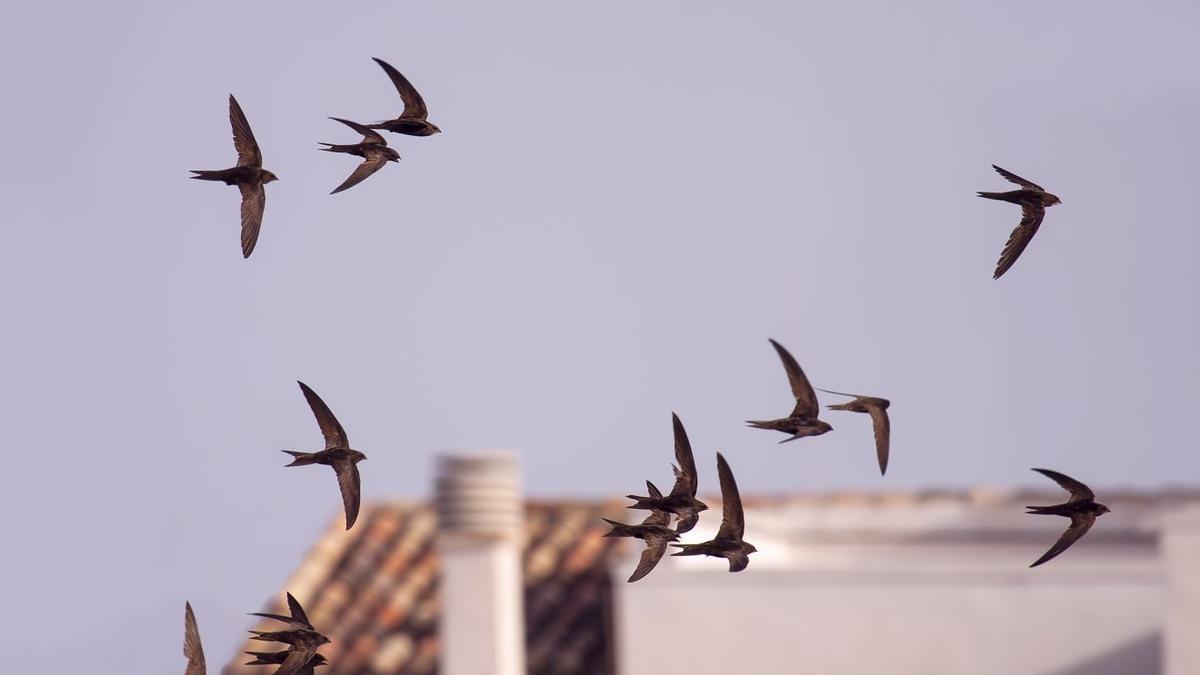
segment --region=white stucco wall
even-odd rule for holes
[[[625,584],[626,566],[615,570],[618,675],[769,673],[842,675],[1183,675],[1200,673],[1197,665],[1169,672],[1163,669],[1163,640],[1167,583],[1157,541],[1146,537],[1137,514],[1122,516],[1051,563],[1036,569],[1026,568],[1055,538],[1067,521],[1050,518],[1013,520],[1000,513],[991,534],[963,527],[989,521],[988,511],[958,506],[958,517],[948,518],[946,506],[937,507],[921,528],[923,512],[900,519],[901,537],[889,528],[855,534],[855,525],[880,523],[873,517],[832,515],[760,518],[759,523],[803,522],[806,532],[764,526],[746,536],[760,548],[747,571],[729,575],[723,561],[712,559],[667,559],[649,577],[635,584]],[[1200,595],[1200,567],[1189,572]],[[1192,600],[1185,600],[1189,612],[1197,612]],[[1029,523],[1030,531],[1011,528]],[[1193,542],[1200,557],[1200,540]]]

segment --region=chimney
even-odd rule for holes
[[[521,553],[523,530],[523,510],[519,463],[514,453],[446,454],[439,459],[436,483],[441,609],[440,632],[440,675],[525,675],[525,647]]]

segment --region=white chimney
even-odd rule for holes
[[[436,483],[441,610],[440,629],[440,675],[525,675],[525,647],[521,553],[523,530],[523,509],[519,464],[515,454],[497,453],[448,454],[439,459]]]

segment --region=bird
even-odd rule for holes
[[[300,466],[312,464],[322,464],[331,466],[336,474],[344,505],[347,531],[354,525],[359,511],[361,490],[359,472],[356,464],[367,458],[365,454],[351,448],[345,431],[328,407],[316,393],[304,383],[297,381],[316,419],[326,443],[324,450],[311,453],[283,450],[295,459],[285,466]]]
[[[784,366],[796,404],[789,417],[772,420],[746,420],[749,426],[760,429],[775,430],[792,435],[779,443],[786,442],[806,437],[820,435],[833,430],[832,426],[818,418],[819,406],[815,392],[797,361],[785,348],[773,339],[769,339]]]
[[[396,133],[414,136],[429,136],[441,132],[440,128],[428,121],[428,111],[421,96],[407,79],[395,68],[381,59],[372,57],[375,62],[384,70],[399,93],[405,107],[399,117],[366,125],[373,129],[381,129]]]
[[[250,613],[250,615],[267,618],[283,622],[288,624],[292,627],[313,630],[313,627],[301,605],[289,591],[286,595],[287,603],[289,608],[290,616],[286,616],[272,613]]]
[[[400,159],[400,155],[388,146],[383,136],[364,125],[349,120],[331,117],[330,119],[343,123],[364,136],[363,141],[355,144],[346,144],[340,145],[322,142],[320,144],[328,147],[319,148],[325,151],[350,154],[363,157],[364,161],[337,187],[329,194],[335,194],[353,187],[381,168],[389,161],[395,162]]]
[[[183,652],[188,662],[184,675],[207,675],[205,658],[197,625],[193,611],[189,603],[185,601],[185,635],[183,647]]]
[[[237,185],[241,194],[241,241],[243,257],[248,258],[253,251],[259,236],[266,201],[265,184],[278,180],[275,174],[262,168],[262,154],[245,115],[234,96],[229,94],[229,114],[235,148],[238,155],[237,166],[222,170],[192,170],[192,179],[221,181],[228,185]]]
[[[869,414],[872,420],[878,459],[881,475],[885,475],[888,463],[890,443],[890,421],[887,411],[890,405],[890,401],[883,398],[851,394],[817,388],[823,392],[843,396],[851,397],[855,400],[843,404],[827,405],[827,409],[856,412]]]
[[[745,526],[743,509],[735,479],[729,466],[722,454],[718,451],[717,458],[719,479],[722,493],[722,521],[716,536],[711,540],[696,544],[672,544],[670,546],[683,549],[671,555],[676,556],[702,555],[727,558],[729,564],[729,572],[737,572],[746,568],[749,562],[749,554],[758,551],[754,546],[743,540]]]
[[[1056,515],[1070,518],[1071,524],[1051,548],[1029,567],[1036,567],[1045,563],[1059,555],[1086,534],[1095,522],[1097,517],[1111,511],[1108,507],[1094,501],[1095,496],[1092,490],[1083,483],[1056,471],[1034,467],[1033,470],[1049,477],[1070,493],[1071,497],[1066,503],[1050,506],[1027,506],[1027,514]]]
[[[700,512],[707,510],[708,506],[696,498],[698,483],[697,473],[691,446],[685,430],[677,414],[672,413],[676,463],[673,467],[675,482],[671,493],[664,498],[656,498],[652,495],[646,497],[627,495],[628,499],[632,499],[636,502],[627,508],[665,511],[676,516],[677,520],[675,532],[681,534],[691,530],[698,521]]]
[[[642,553],[636,569],[628,580],[629,584],[642,579],[654,569],[665,553],[668,543],[678,540],[678,533],[670,528],[671,513],[656,509],[638,525],[630,525],[605,518],[602,519],[613,527],[604,537],[631,537],[641,539],[645,542],[646,546]],[[651,499],[663,500],[663,496],[660,490],[650,481],[646,481],[648,492]]]
[[[282,665],[290,653],[290,650],[274,652],[266,652],[246,651],[245,654],[255,657],[254,660],[245,663],[244,665]],[[316,654],[298,671],[298,675],[313,675],[315,667],[327,665],[329,661],[322,655]]]
[[[1061,203],[1060,198],[1036,184],[993,164],[993,169],[1010,182],[1019,185],[1021,189],[1005,192],[978,192],[978,197],[1009,202],[1020,205],[1022,209],[1022,217],[1020,222],[1012,232],[998,260],[993,279],[998,279],[1008,271],[1025,249],[1038,230],[1044,218],[1046,208]]]

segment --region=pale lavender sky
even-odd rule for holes
[[[13,3],[0,26],[3,146],[0,267],[5,321],[0,395],[6,430],[0,660],[7,672],[63,674],[99,669],[136,675],[180,671],[183,600],[194,602],[211,663],[224,663],[248,622],[340,507],[331,471],[283,468],[282,448],[319,448],[319,434],[294,380],[304,379],[324,397],[370,460],[362,466],[366,499],[425,496],[437,450],[491,445],[521,450],[530,492],[613,497],[669,477],[671,409],[690,429],[705,487],[713,491],[713,449],[725,451],[745,492],[1035,484],[1029,466],[1053,466],[1099,487],[1195,483],[1200,464],[1190,418],[1198,372],[1195,268],[1200,137],[1200,6],[1193,2],[820,3],[566,2],[301,4],[297,2],[209,2]],[[787,413],[788,389],[768,336],[790,347],[817,386],[885,395],[893,400],[893,457],[888,477],[878,476],[866,417],[830,413],[835,433],[777,447],[777,435],[745,429],[741,420]],[[444,135],[423,139],[388,137],[404,158],[349,192],[328,196],[357,160],[316,152],[316,142],[353,140],[329,115],[369,121],[394,115],[400,102],[372,55],[391,61],[419,87]],[[236,189],[188,180],[188,170],[234,163],[225,96],[238,96],[278,182],[271,185],[259,250],[240,259]],[[1063,198],[1019,263],[998,283],[990,275],[1019,210],[973,194],[1007,188],[990,162],[1036,180]]]

